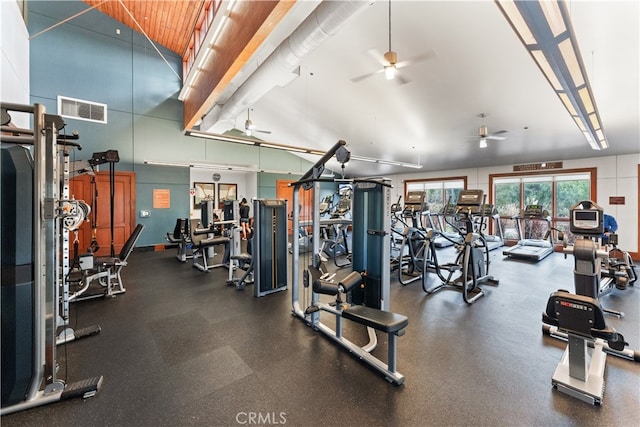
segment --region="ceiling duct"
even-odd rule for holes
[[[202,120],[200,129],[205,131],[220,132],[225,130],[217,127],[224,126],[224,122],[233,122],[237,116],[245,111],[275,86],[283,86],[299,75],[298,67],[302,59],[317,48],[326,40],[336,34],[339,30],[348,20],[373,3],[373,1],[357,1],[324,1],[311,13],[289,37],[283,41],[263,63],[229,98],[224,105],[216,105]]]

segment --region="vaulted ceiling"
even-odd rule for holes
[[[399,61],[422,55],[426,58],[401,70],[406,84],[387,82],[380,73],[359,81],[356,77],[378,70],[379,64],[371,55],[372,48],[385,53],[390,42],[388,1],[363,2],[362,10],[344,19],[344,25],[299,60],[299,75],[287,84],[247,88],[232,117],[214,121],[204,129],[220,133],[231,128],[243,128],[248,108],[252,108],[251,118],[258,128],[272,131],[264,138],[279,143],[327,150],[339,139],[346,139],[353,154],[403,162],[422,163],[427,171],[604,156],[640,152],[640,3],[628,1],[571,1],[567,3],[610,147],[603,151],[593,151],[493,1],[392,1],[393,50],[398,52]],[[195,110],[185,101],[185,110],[193,109],[189,116],[200,117],[216,105],[224,106],[260,68],[271,53],[323,2],[315,0],[287,2],[289,9],[270,26],[268,13],[261,31],[268,31],[250,51],[242,51],[227,68],[233,73],[220,72],[200,94]],[[187,48],[200,9],[207,7],[208,0],[193,1],[85,0],[107,14],[139,31],[138,26],[123,9],[123,4],[152,39],[182,56]],[[380,164],[357,165],[359,176],[416,171]],[[477,136],[480,125],[486,125],[490,132],[505,130],[506,141],[490,140],[487,148],[479,149]],[[239,1],[246,15],[264,2]]]
[[[147,34],[154,42],[158,43],[181,56],[185,53],[196,25],[200,11],[206,3],[210,4],[211,0],[180,0],[166,1],[114,0],[107,1],[101,0],[84,0],[84,2],[118,21],[139,32]]]

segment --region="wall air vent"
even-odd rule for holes
[[[100,103],[60,96],[58,96],[58,114],[64,117],[100,123],[107,123],[107,105]]]

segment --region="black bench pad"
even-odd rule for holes
[[[203,248],[212,246],[216,245],[225,244],[229,243],[230,239],[226,237],[216,237],[218,236],[207,239],[204,239],[197,243],[197,247],[199,248]]]
[[[406,316],[391,312],[371,308],[361,305],[356,305],[342,311],[342,317],[353,321],[357,323],[362,324],[387,333],[396,333],[405,328],[408,324],[408,319]]]

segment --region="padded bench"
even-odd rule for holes
[[[228,245],[230,241],[229,237],[221,236],[206,237],[213,232],[208,228],[197,228],[198,223],[194,224],[195,220],[192,220],[191,227],[191,237],[193,256],[193,266],[205,272],[206,272],[210,269],[223,265],[222,264],[216,265],[207,265],[207,249],[217,245]],[[202,257],[202,264],[198,263],[198,258]]]
[[[402,330],[408,326],[408,318],[404,315],[376,309],[361,305],[356,305],[342,311],[342,317],[355,322],[389,334],[402,335]]]
[[[403,381],[403,376],[398,379],[394,379],[393,375],[397,375],[397,337],[404,335],[404,330],[408,325],[408,318],[404,315],[368,307],[361,305],[356,305],[342,310],[341,314],[342,318],[347,319],[371,328],[384,332],[388,334],[388,352],[387,369],[393,376],[387,376],[387,379],[400,383]]]

